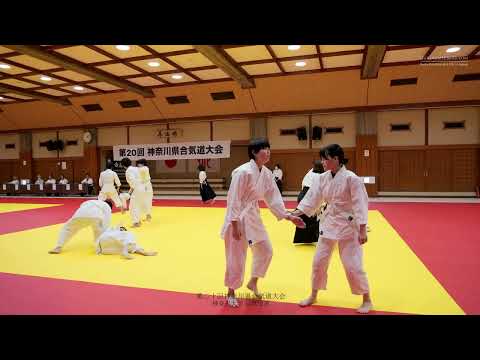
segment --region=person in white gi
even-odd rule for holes
[[[340,256],[351,290],[353,294],[363,295],[363,304],[356,310],[361,313],[368,313],[373,307],[371,300],[368,279],[363,267],[363,254],[362,245],[367,242],[368,196],[362,179],[344,167],[348,160],[344,158],[343,149],[337,144],[331,144],[321,150],[320,154],[325,172],[314,179],[309,190],[292,214],[298,216],[304,214],[312,216],[324,200],[328,203],[324,219],[320,224],[320,233],[312,268],[312,290],[310,296],[298,304],[302,306],[308,306],[316,302],[318,290],[325,290],[327,283],[327,272],[333,249],[338,241]]]
[[[59,184],[65,185],[68,184],[68,180],[62,175],[60,175]]]
[[[273,175],[276,183],[278,187],[281,194],[283,193],[283,172],[279,164],[276,164],[274,169],[273,171]]]
[[[228,290],[227,301],[230,306],[238,308],[239,304],[235,296],[235,290],[243,285],[247,247],[251,248],[253,257],[251,278],[247,286],[258,298],[262,297],[257,288],[258,277],[264,277],[271,261],[272,255],[272,248],[270,240],[261,219],[258,201],[263,199],[267,204],[270,210],[278,220],[286,219],[291,221],[297,226],[302,227],[306,226],[299,217],[293,216],[287,211],[271,171],[263,165],[270,160],[270,146],[267,139],[255,139],[250,142],[248,149],[250,161],[233,170],[231,183],[227,196],[227,209],[224,224],[221,232],[221,236],[225,243],[226,269],[224,283]]]
[[[139,171],[139,167],[131,166],[131,160],[128,158],[123,158],[121,161],[122,166],[126,169],[125,176],[128,183],[130,187],[130,202],[129,207],[131,219],[134,227],[139,227],[141,224],[141,219],[142,215],[146,212],[145,207],[146,185],[141,182]]]
[[[108,168],[101,172],[99,178],[99,185],[101,189],[99,194],[98,199],[104,201],[108,199],[112,200],[117,208],[120,208],[123,215],[125,209],[119,197],[118,191],[121,187],[121,183],[117,174],[117,173],[112,170],[114,163],[108,162],[106,167]]]
[[[37,180],[35,181],[35,185],[42,185],[44,184],[44,180],[42,178],[40,174],[37,175]]]
[[[15,176],[13,176],[13,179],[9,182],[8,183],[8,184],[19,185],[20,183],[19,179]]]
[[[141,159],[136,161],[136,164],[139,170],[140,179],[142,184],[146,186],[146,190],[144,199],[145,203],[144,207],[146,214],[146,220],[151,222],[151,216],[153,196],[153,191],[150,174],[146,159]]]
[[[48,178],[45,182],[45,184],[56,184],[56,180],[57,179],[53,178],[50,174]]]
[[[90,200],[83,202],[70,219],[65,223],[60,232],[58,240],[55,248],[49,251],[50,254],[59,254],[62,250],[63,246],[81,229],[87,227],[91,227],[94,234],[94,241],[96,241],[101,234],[109,228],[111,220],[111,214],[112,204],[110,200],[103,201],[99,200]]]
[[[93,189],[93,185],[94,183],[93,178],[90,177],[88,173],[86,173],[85,177],[81,182],[82,185],[87,189],[87,193],[90,195],[92,193]]]
[[[118,226],[114,228],[109,229],[102,233],[96,240],[96,253],[99,254],[108,254],[106,255],[117,254],[121,255],[127,259],[135,259],[131,254],[136,253],[146,256],[154,256],[158,253],[154,251],[146,251],[137,245],[134,233],[127,231],[126,227]]]

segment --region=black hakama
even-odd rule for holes
[[[207,180],[204,181],[204,182],[200,184],[200,194],[203,202],[206,202],[215,198],[216,196],[216,194],[210,185],[209,185]]]

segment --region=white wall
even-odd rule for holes
[[[343,147],[355,147],[356,143],[356,120],[355,113],[332,113],[328,114],[320,114],[312,116],[312,130],[314,126],[318,126],[322,128],[322,136],[321,140],[312,140],[312,148],[320,148],[329,144],[335,143],[340,145]],[[328,127],[343,127],[343,133],[332,133],[326,134],[324,129]]]
[[[297,115],[293,116],[273,116],[267,118],[267,135],[272,149],[309,149],[309,142],[308,140],[309,136],[308,131],[309,121],[309,117],[304,115]],[[280,129],[295,129],[300,127],[305,127],[307,131],[307,140],[298,140],[297,135],[280,135]]]
[[[250,140],[250,119],[242,119],[240,120],[231,120],[217,121],[213,121],[213,140]]]
[[[377,113],[377,126],[378,146],[398,146],[421,145],[425,145],[425,110],[421,109],[422,110],[409,110],[387,111],[381,111]],[[391,124],[406,124],[410,123],[410,131],[391,131]]]
[[[480,144],[480,107],[465,107],[463,108],[429,109],[429,145],[462,144]],[[443,129],[444,125],[443,122],[449,122],[452,121],[465,121],[465,129]]]
[[[136,126],[131,126],[129,130],[130,132],[130,144],[159,144],[168,142],[166,138],[162,138],[157,135],[160,129],[167,129],[166,125],[160,125]]]
[[[20,155],[20,135],[18,134],[6,134],[4,135],[0,135],[0,159],[19,159]],[[6,149],[6,144],[15,144],[15,148],[13,149]]]
[[[83,130],[79,129],[77,130],[63,130],[59,131],[59,139],[64,141],[65,146],[63,151],[59,152],[60,157],[81,157],[84,155],[84,151]],[[77,140],[77,145],[67,145],[67,141],[72,141]]]
[[[127,145],[127,127],[101,127],[103,128],[98,128],[97,135],[98,136],[97,141],[97,145],[100,146]]]
[[[169,129],[179,129],[183,130],[182,136],[179,136],[170,138],[170,143],[185,142],[206,141],[210,141],[210,122],[198,122],[194,123],[173,123],[169,124]]]
[[[57,140],[57,131],[50,131],[48,132],[32,132],[32,158],[57,158],[57,151],[48,151],[46,147],[40,147],[40,142],[45,142],[51,140]]]

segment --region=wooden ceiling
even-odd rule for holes
[[[426,59],[453,58],[480,59],[480,45],[458,45],[459,50],[451,53],[446,51],[455,45],[279,45],[103,45],[43,45],[37,46],[15,45],[0,45],[0,104],[5,104],[43,100],[69,105],[71,97],[127,91],[134,92],[148,98],[154,96],[152,89],[166,87],[224,81],[236,81],[244,88],[255,87],[255,78],[358,69],[360,78],[374,78],[380,67],[417,64]]]

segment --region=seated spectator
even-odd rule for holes
[[[92,179],[89,175],[89,173],[86,173],[85,177],[81,182],[86,188],[89,195],[91,195],[93,191],[94,186],[93,177]]]
[[[68,180],[62,175],[60,175],[59,184],[65,185],[68,184]]]
[[[13,176],[13,180],[9,182],[8,183],[8,184],[19,185],[20,183],[20,182],[16,176]]]
[[[44,184],[44,180],[42,178],[40,174],[39,175],[38,173],[37,178],[35,182],[35,185],[40,185]]]
[[[45,184],[56,184],[56,181],[50,174],[47,181],[45,181]]]

